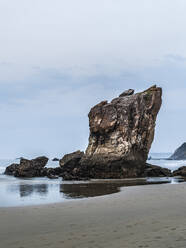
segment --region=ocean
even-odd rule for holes
[[[186,166],[186,160],[167,160],[167,158],[168,158],[173,154],[171,153],[151,153],[150,152],[149,157],[151,157],[151,160],[146,161],[149,163],[149,164],[161,166],[161,167],[171,169],[169,170],[173,171],[177,169],[182,166]]]
[[[96,196],[104,195],[114,193],[119,191],[119,187],[124,186],[129,186],[136,185],[147,184],[147,182],[143,180],[127,180],[124,182],[110,182],[102,180],[102,182],[95,181],[94,183],[80,182],[73,182],[62,181],[61,178],[52,180],[47,178],[22,179],[9,176],[3,174],[7,166],[13,163],[19,163],[18,159],[13,160],[7,159],[0,159],[0,207],[6,207],[21,206],[32,205],[45,204],[64,201]],[[151,164],[156,165],[173,170],[175,170],[180,167],[186,165],[186,161],[182,161],[166,160],[166,158],[170,157],[171,153],[152,153],[148,156],[152,158],[148,162]],[[55,167],[59,166],[59,162],[49,160],[47,167]],[[158,179],[158,182],[169,182],[170,179]],[[171,179],[173,183],[178,182]],[[154,180],[153,183],[157,183]]]

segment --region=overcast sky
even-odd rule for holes
[[[87,115],[91,107],[102,100],[110,100],[126,89],[133,88],[137,91],[145,89],[155,83],[163,88],[163,105],[157,120],[156,136],[152,148],[152,152],[171,152],[186,140],[185,124],[186,120],[186,14],[186,0],[93,0],[15,0],[0,0],[0,131],[0,158],[12,158],[22,156],[31,157],[44,154],[50,157],[56,156],[61,157],[64,153],[71,152],[77,149],[85,149],[88,141],[89,132]]]

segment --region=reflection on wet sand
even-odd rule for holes
[[[34,193],[39,194],[37,195],[43,196],[48,194],[49,186],[48,184],[17,184],[19,185],[11,184],[13,185],[9,185],[7,188],[8,193],[19,193],[20,197],[25,197],[30,196]]]
[[[59,202],[72,199],[101,196],[115,193],[119,192],[121,187],[153,184],[170,183],[178,183],[183,181],[183,179],[171,178],[151,178],[145,179],[137,179],[115,180],[97,180],[80,182],[76,182],[56,180],[37,181],[29,181],[23,180],[20,182],[15,181],[10,184],[6,183],[1,185],[0,192],[1,201],[0,202],[0,206],[10,206],[33,205],[38,204]]]
[[[36,193],[40,195],[41,196],[47,195],[48,191],[48,185],[46,184],[38,184],[34,185],[26,184],[22,184],[24,185],[19,185],[19,188],[20,196],[23,197],[29,196],[33,194],[34,193]]]
[[[121,187],[134,186],[140,185],[157,184],[170,183],[172,182],[172,178],[152,179],[148,178],[150,179],[141,179],[121,180],[108,180],[98,181],[86,183],[64,184],[66,183],[60,185],[60,192],[62,192],[66,198],[77,198],[92,197],[110,194],[119,192]],[[178,183],[183,181],[180,179],[174,179],[174,183]]]
[[[82,183],[84,184],[61,184],[60,187],[60,192],[62,192],[66,198],[76,198],[91,197],[104,195],[119,192],[119,187],[118,189],[117,185],[105,183],[106,184],[100,183],[90,183],[86,184]]]

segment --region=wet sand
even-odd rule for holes
[[[142,247],[165,248],[182,248],[186,247],[186,183],[177,184],[152,185],[128,187],[123,188],[121,192],[111,195],[104,196],[55,204],[29,207],[0,208],[0,247],[5,248],[41,248],[45,247],[56,248],[93,248],[97,247],[128,248]]]

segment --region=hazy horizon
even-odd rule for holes
[[[172,152],[186,140],[185,128],[186,92],[186,33],[182,26],[186,19],[185,12],[186,2],[165,1],[142,0],[122,1],[105,0],[101,1],[74,0],[64,1],[35,0],[29,1],[18,0],[13,2],[9,0],[0,0],[0,25],[1,35],[0,58],[0,112],[1,116],[0,129],[0,158],[32,157],[42,155],[53,157],[60,157],[64,154],[80,149],[85,149],[88,142],[89,129],[87,116],[91,107],[103,100],[110,100],[118,95],[126,89],[133,88],[136,92],[144,90],[154,84],[163,88],[163,105],[158,116],[155,137],[152,147],[151,152]]]

